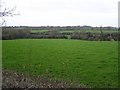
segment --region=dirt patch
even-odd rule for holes
[[[86,88],[86,86],[78,84],[74,84],[69,82],[69,83],[62,81],[54,81],[51,79],[50,79],[43,77],[40,76],[36,77],[32,77],[28,75],[22,74],[24,73],[20,73],[13,71],[9,71],[3,70],[2,73],[2,88],[27,88],[25,89],[34,88]]]

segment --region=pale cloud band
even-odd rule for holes
[[[120,27],[120,0],[118,3],[118,27]]]
[[[24,25],[33,26],[50,25],[60,26],[73,25],[83,25],[100,26],[100,25],[107,26],[118,26],[118,21],[117,23],[118,16],[117,18],[118,12],[118,6],[117,8],[118,2],[120,0],[3,0],[7,3],[6,6],[10,6],[10,7],[15,5],[17,6],[17,10],[20,11],[21,16],[17,16],[12,18],[6,18],[7,20],[7,24],[10,25]]]

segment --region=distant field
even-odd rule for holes
[[[66,30],[64,31],[59,31],[62,32],[86,32],[97,33],[101,33],[100,30],[73,30],[75,31],[71,30],[67,30],[69,31]],[[105,33],[114,33],[119,31],[116,30],[102,30],[104,34]]]
[[[20,72],[29,73],[32,75],[43,75],[47,77],[55,79],[60,80],[72,81],[74,83],[78,83],[86,85],[92,87],[117,87],[118,83],[118,79],[117,75],[118,71],[118,47],[117,42],[111,41],[86,41],[76,40],[52,39],[23,39],[18,40],[7,40],[3,41],[3,51],[2,55],[3,61],[3,69],[12,70],[16,70]]]
[[[86,32],[97,33],[101,33],[100,30],[63,30],[59,31],[60,33],[67,32]],[[114,33],[119,31],[117,30],[102,30],[104,34],[105,33]],[[30,32],[37,32],[35,33],[40,32],[48,32],[48,30],[33,30]]]
[[[36,33],[41,32],[48,32],[48,30],[32,30],[30,31]]]

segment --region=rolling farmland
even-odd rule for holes
[[[101,33],[100,30],[57,30],[61,33],[67,32],[65,33],[69,32],[73,33],[74,32],[86,32],[97,33]],[[105,33],[118,33],[118,30],[102,30],[104,34]],[[44,32],[48,32],[50,30],[33,30],[35,29],[31,30],[31,32],[37,33]]]
[[[3,60],[3,69],[6,70],[13,70],[25,73],[28,73],[35,76],[45,76],[54,80],[63,80],[69,82],[75,83],[79,83],[85,85],[89,87],[117,87],[118,83],[117,81],[118,77],[117,78],[118,68],[118,43],[114,41],[86,41],[82,40],[58,39],[18,39],[14,40],[3,40],[2,42],[3,48],[3,52],[2,56]]]

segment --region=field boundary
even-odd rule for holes
[[[2,27],[0,27],[0,90],[2,87]]]
[[[55,81],[49,78],[42,76],[33,76],[18,72],[11,70],[2,70],[3,78],[3,83],[2,88],[23,88],[27,89],[32,88],[87,88],[85,85],[75,84],[69,82],[61,81],[57,81],[57,80]]]

